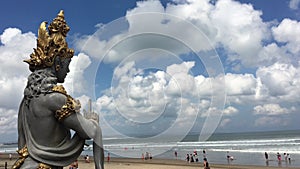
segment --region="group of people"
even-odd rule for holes
[[[144,160],[152,159],[152,154],[148,152],[144,153],[146,154],[142,153],[142,158],[141,156],[142,160]]]
[[[194,152],[190,154],[186,154],[186,160],[188,163],[199,162],[198,154],[197,151],[194,151]],[[210,169],[209,163],[206,156],[206,150],[203,150],[203,163],[204,169]],[[175,156],[177,157],[177,152],[175,152]]]
[[[197,162],[199,162],[197,151],[192,152],[194,153],[188,154],[186,156],[186,161],[190,163]]]
[[[284,160],[287,161],[291,161],[291,155],[289,153],[285,153],[283,154],[284,156]],[[282,157],[280,153],[278,151],[276,155],[278,161],[281,161],[282,159]],[[267,152],[265,152],[265,158],[267,162],[269,160],[269,156]]]

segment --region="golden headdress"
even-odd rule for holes
[[[69,48],[67,43],[65,39],[70,28],[69,27],[64,19],[64,13],[62,9],[57,16],[48,27],[48,32],[46,27],[47,23],[48,22],[42,22],[38,31],[37,48],[34,48],[34,52],[30,55],[30,59],[26,60],[23,61],[27,63],[28,63],[30,67],[29,67],[31,71],[48,67],[52,66],[56,57],[65,58],[72,58],[74,54],[74,50]]]

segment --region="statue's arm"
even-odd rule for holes
[[[102,140],[102,133],[101,129],[97,123],[95,121],[87,119],[80,114],[71,109],[67,110],[66,109],[62,109],[66,104],[70,98],[69,98],[65,95],[58,93],[54,93],[52,98],[52,100],[56,103],[52,104],[52,110],[56,112],[61,110],[63,115],[65,113],[62,111],[68,112],[66,116],[59,116],[57,117],[61,123],[62,123],[67,127],[75,131],[81,138],[86,139],[93,139],[93,152],[95,164],[95,168],[98,169],[104,169],[104,152]]]
[[[102,133],[101,129],[95,121],[89,120],[85,118],[79,113],[73,113],[73,114],[69,116],[63,120],[63,124],[68,127],[72,129],[78,133],[80,137],[84,138],[85,139],[93,139],[93,153],[95,164],[95,168],[98,169],[104,169],[104,152],[102,140]]]

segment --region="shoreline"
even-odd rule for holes
[[[202,161],[197,163],[188,163],[185,161],[177,159],[168,159],[158,158],[143,160],[140,158],[118,158],[112,157],[114,158],[110,158],[110,162],[107,162],[107,158],[105,158],[105,169],[116,169],[120,168],[125,169],[141,169],[139,168],[148,169],[185,169],[202,168],[203,164]],[[277,169],[281,168],[300,169],[300,167],[282,166],[281,167],[275,166],[265,166],[249,165],[227,164],[215,164],[211,163],[210,165],[211,169]],[[18,154],[12,154],[12,160],[9,159],[9,153],[0,153],[0,169],[4,168],[5,163],[6,161],[10,169],[12,165],[16,160]],[[80,156],[78,160],[79,166],[80,169],[90,169],[94,168],[93,159],[91,156],[91,162],[87,164],[84,160],[84,156]],[[63,169],[69,169],[68,165]]]

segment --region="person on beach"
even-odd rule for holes
[[[284,158],[286,162],[288,158],[287,156],[287,153],[284,153]]]
[[[278,161],[281,161],[281,156],[279,152],[277,152],[277,157]]]
[[[196,151],[194,154],[195,162],[198,162],[199,161],[198,156]]]
[[[190,162],[193,163],[194,162],[194,158],[193,154],[190,154]]]
[[[110,160],[110,153],[108,153],[107,157],[107,161],[109,164]]]
[[[186,161],[189,162],[190,162],[190,158],[189,154],[186,154]]]
[[[203,161],[204,169],[210,169],[209,162],[208,164],[207,158],[205,158],[203,159],[204,163]]]
[[[178,155],[176,150],[174,153],[176,159],[177,159],[177,155]]]
[[[265,160],[268,161],[268,154],[269,153],[265,152]]]
[[[229,156],[229,152],[228,150],[226,154],[228,154],[226,156],[228,161],[229,160],[234,160],[234,157],[230,155]]]
[[[90,159],[89,155],[86,155],[85,158],[84,158],[86,163],[90,163]]]
[[[70,29],[64,18],[64,12],[61,10],[55,19],[54,19],[47,28],[47,22],[42,22],[38,31],[37,47],[34,50],[29,59],[24,61],[29,64],[29,68],[32,73],[28,77],[27,85],[24,90],[24,96],[19,107],[18,120],[18,151],[19,157],[13,165],[11,169],[63,169],[64,166],[68,166],[72,163],[79,157],[83,150],[86,139],[93,139],[93,154],[95,165],[95,169],[104,169],[104,151],[102,141],[102,132],[97,121],[91,119],[86,119],[80,112],[81,103],[68,95],[64,87],[57,83],[63,83],[69,71],[69,65],[74,54],[74,50],[69,48],[66,39],[67,34]],[[75,132],[72,136],[71,130]]]
[[[70,165],[69,169],[78,169],[79,164],[78,166],[78,160],[76,160]]]

